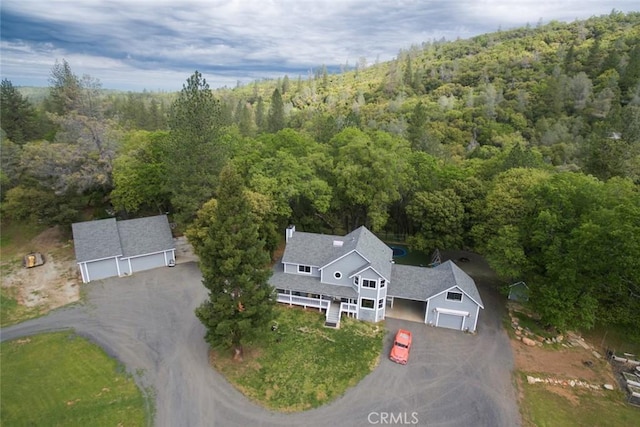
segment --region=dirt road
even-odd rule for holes
[[[7,340],[39,332],[72,328],[103,347],[107,353],[121,361],[134,376],[141,387],[155,397],[155,426],[366,426],[380,424],[384,414],[391,414],[405,424],[439,426],[518,426],[520,419],[510,373],[513,363],[506,333],[500,327],[500,311],[497,296],[480,287],[486,309],[481,313],[479,333],[475,336],[404,321],[388,319],[387,326],[392,331],[401,326],[413,330],[415,347],[409,365],[401,366],[388,361],[385,354],[374,372],[336,401],[319,409],[289,415],[270,412],[248,401],[208,365],[204,330],[193,311],[206,297],[206,290],[200,283],[201,275],[195,263],[185,263],[172,268],[161,268],[123,278],[115,278],[86,285],[86,302],[57,310],[44,317],[29,321],[1,330],[1,340]],[[387,336],[385,353],[390,345],[391,333]]]

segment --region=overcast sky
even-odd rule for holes
[[[105,88],[137,91],[148,90],[178,91],[194,70],[200,71],[212,87],[235,86],[238,81],[245,83],[264,78],[306,76],[310,70],[324,64],[332,70],[339,69],[341,64],[355,65],[361,56],[370,63],[392,59],[402,49],[434,39],[468,38],[482,33],[554,20],[571,21],[609,13],[614,9],[624,12],[640,11],[640,0],[553,0],[281,0],[1,0],[0,74],[17,86],[47,86],[51,69],[56,60],[66,59],[76,75],[88,74],[100,80]]]

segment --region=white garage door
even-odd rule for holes
[[[165,260],[164,253],[155,254],[133,258],[131,258],[131,264],[133,272],[137,272],[151,269],[159,267],[165,266]]]
[[[459,315],[439,313],[437,319],[436,326],[441,327],[459,330],[462,330],[463,320],[464,322],[464,317]]]
[[[89,277],[90,281],[103,279],[110,277],[118,277],[117,259],[113,258],[97,261],[89,262],[86,264]]]

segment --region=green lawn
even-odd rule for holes
[[[525,425],[534,425],[538,427],[589,427],[636,426],[640,425],[640,409],[626,404],[626,395],[620,391],[603,391],[594,393],[590,391],[574,389],[566,390],[573,396],[572,400],[548,390],[542,384],[527,384],[526,375],[521,373],[523,398],[521,404]]]
[[[276,309],[278,328],[276,332],[268,331],[260,341],[246,347],[244,362],[233,362],[229,349],[212,351],[212,363],[232,384],[251,399],[268,408],[286,412],[301,411],[322,405],[340,396],[349,388],[355,385],[377,366],[382,349],[384,326],[343,318],[339,330],[324,328],[324,314],[317,311],[277,305]]]
[[[116,361],[110,358],[98,347],[71,332],[37,335],[0,344],[0,385],[1,399],[0,424],[4,426],[140,426],[148,424],[144,398],[134,382]]]
[[[40,311],[36,308],[31,308],[18,304],[14,294],[18,291],[14,288],[4,288],[3,286],[0,290],[0,326],[3,327],[29,319],[40,315]]]

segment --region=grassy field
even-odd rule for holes
[[[1,343],[0,348],[0,360],[2,368],[0,372],[1,409],[0,414],[0,424],[4,426],[140,426],[148,424],[144,398],[132,379],[124,373],[122,367],[114,360],[110,358],[98,347],[71,333],[52,333]]]
[[[42,313],[36,308],[30,308],[19,304],[15,297],[16,289],[14,288],[0,288],[0,327],[4,327],[16,323],[32,318],[36,317]]]
[[[229,350],[213,350],[211,358],[213,366],[219,371],[246,396],[267,408],[287,412],[306,410],[329,402],[340,396],[349,388],[355,385],[376,367],[381,353],[384,333],[384,326],[347,319],[342,320],[340,329],[336,330],[323,327],[324,315],[315,310],[304,310],[296,307],[276,306],[278,328],[276,332],[269,332],[261,341],[246,347],[243,363],[233,361]]]
[[[590,391],[579,390],[575,389],[567,390],[567,395],[562,395],[552,392],[540,384],[528,384],[524,374],[520,374],[523,397],[521,406],[525,426],[550,427],[593,427],[636,426],[640,425],[640,409],[627,404],[625,394],[621,391],[605,391],[594,393]]]

